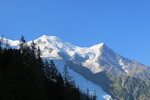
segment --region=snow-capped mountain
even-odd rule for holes
[[[88,68],[93,74],[98,73],[104,71],[108,72],[113,75],[118,76],[116,75],[128,74],[132,74],[137,75],[137,73],[144,71],[148,69],[148,67],[136,61],[125,58],[114,52],[113,50],[106,46],[106,44],[102,43],[95,45],[91,47],[79,47],[71,44],[62,40],[55,36],[48,36],[44,35],[34,41],[40,48],[42,52],[42,56],[43,58],[58,59],[62,59],[73,62],[75,64],[81,65],[86,68]],[[17,47],[19,43],[19,41],[15,40],[16,41],[10,40],[8,39],[10,45],[14,47]],[[30,45],[31,44],[31,40],[27,43]],[[145,77],[149,79],[150,79],[150,77]],[[6,41],[5,37],[4,40],[5,41]]]
[[[140,63],[123,57],[116,53],[108,47],[103,43],[98,44],[91,47],[81,47],[75,46],[67,42],[65,42],[58,38],[54,36],[49,36],[43,35],[43,36],[35,40],[35,42],[40,48],[42,52],[42,56],[43,58],[58,59],[63,59],[69,61],[87,68],[93,72],[94,73],[98,73],[102,71],[106,71],[114,75],[128,74],[136,72],[140,70],[142,71],[148,67]],[[32,41],[28,42],[30,44],[31,42]],[[12,44],[12,41],[11,42]]]
[[[94,84],[98,86],[99,86],[103,85],[98,82],[101,81],[102,81],[100,75],[101,73],[104,77],[103,72],[104,72],[114,76],[127,75],[132,75],[141,79],[150,80],[150,67],[148,67],[136,61],[125,58],[121,56],[108,47],[107,46],[106,44],[102,43],[95,45],[91,47],[80,47],[73,45],[58,38],[54,36],[49,36],[43,35],[43,36],[33,41],[40,47],[42,54],[42,58],[51,59],[55,60],[59,66],[57,67],[63,66],[63,63],[62,65],[58,64],[58,62],[63,60],[68,67],[69,67],[72,72],[70,73],[75,73],[77,74],[73,74],[75,79],[76,77],[74,76],[83,76],[84,79],[88,81],[88,80],[92,82],[92,84]],[[16,47],[19,45],[19,41],[15,40],[17,41],[8,40],[8,42],[10,45],[11,46]],[[27,43],[30,45],[31,44],[31,40]],[[3,40],[6,41],[6,39]]]
[[[18,47],[19,43],[19,41],[17,40],[12,40],[1,37],[0,36],[0,40],[4,41],[3,42],[2,46],[3,44],[4,48],[6,44],[8,44],[12,47]]]

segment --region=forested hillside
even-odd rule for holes
[[[88,96],[87,94],[81,93],[79,88],[75,85],[74,81],[68,73],[67,68],[68,67],[64,67],[64,71],[63,75],[60,74],[55,66],[55,65],[52,60],[50,61],[43,61],[40,56],[41,55],[40,48],[36,49],[36,45],[33,40],[31,46],[28,46],[23,36],[22,36],[20,40],[19,49],[12,49],[9,45],[8,43],[4,44],[3,45],[3,41],[1,38],[0,45],[0,100],[95,100],[97,96]]]

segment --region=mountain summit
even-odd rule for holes
[[[139,77],[140,76],[140,78],[148,80],[150,79],[150,76],[148,72],[147,75],[142,75],[141,77],[140,73],[144,73],[148,71],[149,69],[150,68],[136,61],[132,60],[126,58],[121,56],[108,47],[106,44],[102,43],[89,47],[82,47],[76,46],[62,40],[55,36],[48,36],[44,35],[38,38],[39,39],[34,40],[37,45],[38,46],[39,46],[42,52],[42,56],[43,58],[47,58],[55,60],[62,59],[66,61],[70,61],[74,63],[75,64],[77,64],[89,69],[92,73],[96,73],[95,74],[100,72],[105,71],[110,74],[113,75],[117,76],[127,74],[133,75],[137,77]],[[19,42],[19,41],[8,40],[10,45],[13,46],[17,46]],[[31,44],[31,40],[27,43],[30,45]],[[4,40],[6,40],[5,38]]]

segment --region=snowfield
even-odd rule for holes
[[[87,88],[89,91],[90,95],[92,95],[96,94],[97,98],[97,100],[111,100],[111,96],[109,95],[105,92],[104,92],[100,86],[98,86],[95,84],[85,79],[84,77],[70,69],[69,67],[68,69],[69,73],[73,79],[74,79],[76,84],[80,89],[82,92],[87,93]],[[63,69],[65,65],[65,61],[63,60],[54,60],[54,62],[59,71],[62,73]]]

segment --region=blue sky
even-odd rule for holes
[[[145,64],[150,66],[150,5],[150,0],[0,0],[0,35],[4,34],[5,37],[14,40],[19,39],[21,35],[25,36],[26,40],[32,40],[37,38],[43,35],[51,35],[59,37],[63,40],[71,43],[78,46],[85,46],[87,47],[103,42],[115,51],[125,57],[133,59],[141,62]]]

